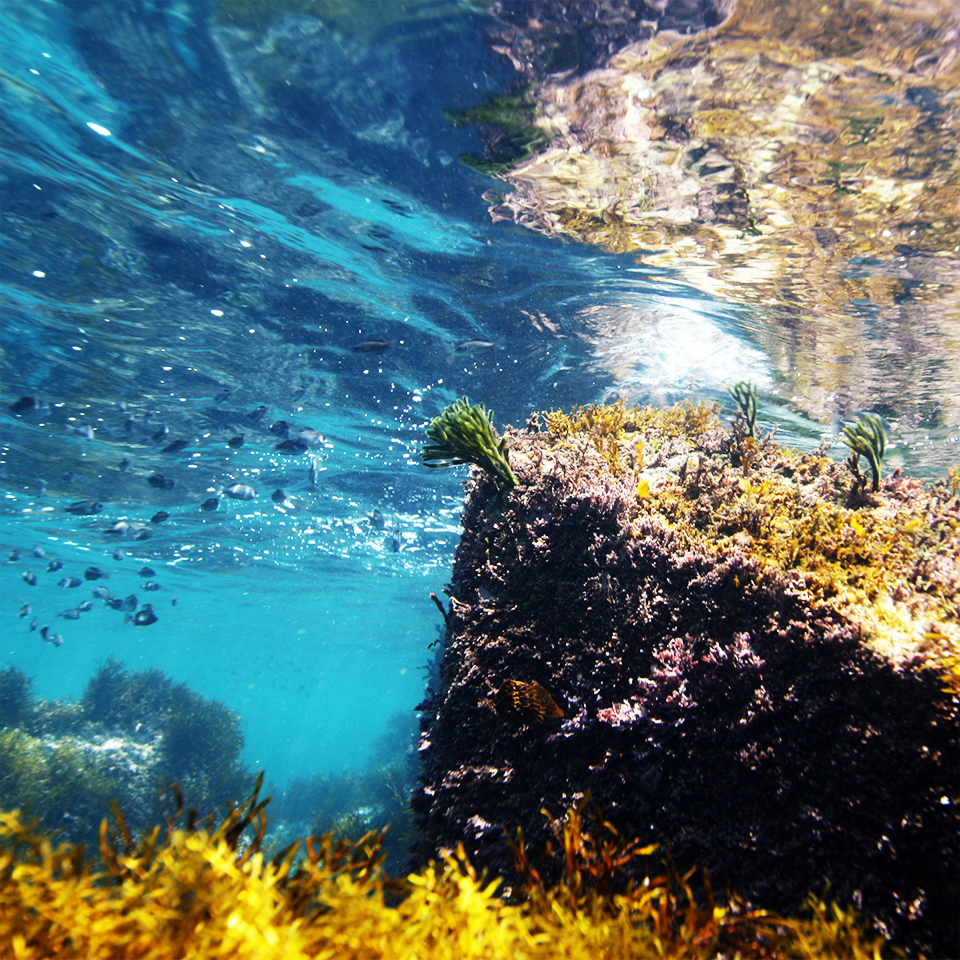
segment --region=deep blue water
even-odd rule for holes
[[[474,130],[453,128],[443,110],[475,104],[510,83],[511,69],[484,42],[484,13],[455,3],[413,3],[404,15],[317,18],[294,5],[261,4],[276,15],[237,21],[232,3],[6,0],[0,7],[2,47],[2,510],[0,514],[0,658],[30,674],[41,698],[78,697],[97,663],[112,655],[134,670],[154,666],[241,714],[248,761],[280,783],[295,775],[361,767],[395,715],[418,704],[440,619],[428,595],[443,588],[456,546],[463,471],[428,471],[417,456],[427,422],[462,393],[493,408],[497,423],[524,424],[531,412],[617,397],[661,404],[687,397],[723,399],[730,384],[748,378],[778,403],[771,362],[757,342],[755,320],[742,308],[712,301],[678,277],[608,253],[492,222],[481,196],[493,183],[456,159],[481,149]],[[57,617],[91,591],[55,585],[94,564],[109,573],[108,588],[155,604],[158,622],[138,628],[100,604],[76,621]],[[783,404],[781,438],[812,447],[835,425],[813,423]],[[922,438],[891,456],[923,470],[937,468],[947,455]],[[277,453],[277,421],[320,433],[299,456]],[[644,311],[657,322],[600,337],[592,320]],[[24,604],[65,638],[61,647],[44,644],[17,613]],[[209,513],[199,505],[237,481],[257,489],[252,500],[225,499]],[[105,504],[97,515],[74,515],[63,508],[84,499]],[[143,593],[143,565],[154,568],[160,591]],[[38,399],[34,409],[11,410],[21,396]],[[120,519],[133,525],[121,536],[107,532]],[[471,339],[494,345],[457,350]]]

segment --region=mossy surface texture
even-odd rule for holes
[[[957,722],[960,505],[954,479],[928,485],[900,476],[886,477],[872,493],[846,464],[749,436],[740,417],[730,431],[707,405],[633,410],[622,404],[545,415],[541,429],[508,433],[517,487],[500,497],[491,478],[476,470],[469,487],[450,594],[446,642],[434,688],[423,705],[422,784],[414,798],[424,860],[462,841],[472,861],[510,873],[502,832],[520,825],[534,842],[548,839],[540,809],[562,810],[588,793],[626,836],[667,844],[677,868],[709,867],[715,891],[729,888],[771,909],[792,911],[827,882],[840,902],[857,904],[880,930],[913,950],[946,956],[957,950],[958,772]],[[515,716],[497,709],[506,682],[542,685],[564,717]]]

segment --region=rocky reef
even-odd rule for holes
[[[664,845],[678,871],[706,867],[715,891],[733,890],[765,908],[790,912],[828,884],[837,901],[856,905],[881,933],[916,951],[948,956],[958,948],[958,695],[960,691],[960,505],[956,475],[929,485],[894,473],[873,492],[855,464],[780,447],[771,436],[753,438],[741,413],[727,430],[713,406],[687,404],[665,410],[630,408],[623,403],[535,417],[523,430],[507,430],[510,462],[519,485],[504,493],[489,474],[472,468],[445,617],[446,637],[422,715],[421,782],[412,800],[420,833],[417,854],[424,863],[461,843],[472,862],[509,877],[514,863],[503,838],[519,826],[534,849],[546,847],[553,817],[589,796],[624,836]]]

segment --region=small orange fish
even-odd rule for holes
[[[493,699],[496,711],[500,717],[526,723],[564,718],[564,712],[544,687],[535,681],[525,682],[506,679]]]

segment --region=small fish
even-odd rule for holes
[[[30,396],[23,396],[8,407],[13,414],[18,415],[35,410],[39,405],[37,398]]]
[[[114,610],[121,610],[123,607],[123,600],[119,598],[115,598],[111,596],[111,597],[104,598],[107,606]]]
[[[19,550],[14,549],[9,553],[8,558],[8,562],[16,562],[20,560],[21,554]]]
[[[152,473],[147,479],[148,484],[157,489],[172,489],[175,485],[175,480],[165,477],[161,474],[157,473]]]
[[[58,647],[63,644],[63,637],[58,633],[49,634],[49,627],[43,627],[41,631],[41,636],[44,641]]]
[[[250,485],[241,483],[236,483],[224,489],[224,494],[232,499],[249,500],[256,498],[257,494],[256,490]]]
[[[159,511],[151,517],[151,523],[158,524],[163,522],[170,518],[170,514],[165,511]]]
[[[81,613],[88,612],[93,609],[93,605],[91,601],[83,601],[77,604],[76,610]]]
[[[526,723],[533,721],[540,722],[551,719],[561,719],[565,714],[546,689],[535,681],[525,682],[507,679],[502,684],[494,699],[496,713],[503,718]]]
[[[121,471],[125,471],[130,467],[131,462],[129,458],[125,458],[118,463],[118,469]]]
[[[119,609],[125,612],[131,612],[136,609],[138,601],[136,595],[131,594],[124,598],[121,602]]]
[[[174,596],[171,600],[171,606],[177,606],[179,602],[179,598]]]
[[[77,608],[72,608],[67,610],[62,611],[57,615],[60,617],[71,620],[78,620],[82,614]]]
[[[247,419],[253,422],[259,421],[266,414],[268,409],[267,406],[261,404],[248,414],[247,415]]]
[[[298,438],[291,438],[280,443],[275,446],[275,450],[279,453],[286,455],[298,455],[304,453],[308,449],[308,445],[302,440]]]
[[[324,439],[323,435],[318,430],[308,427],[294,429],[290,434],[291,438],[303,440],[309,446],[317,446],[323,443]]]
[[[219,506],[220,500],[216,497],[212,497],[202,502],[200,506],[203,511],[215,511]]]
[[[214,403],[218,404],[222,403],[229,398],[232,392],[232,388],[228,387],[224,387],[213,397]]]
[[[41,559],[45,558],[46,554],[45,549],[41,546],[36,546],[32,552],[34,557]]]
[[[33,617],[30,624],[29,628],[29,632],[35,632],[38,628],[38,621],[37,617]]]
[[[148,566],[144,566],[137,572],[137,576],[145,578],[150,578],[155,576],[155,570]]]
[[[243,446],[244,442],[244,434],[241,433],[232,437],[227,441],[227,445],[233,448],[239,448]]]
[[[63,568],[63,564],[61,561],[54,559],[56,560],[51,560],[47,567],[47,572],[56,572]]]
[[[152,435],[151,439],[156,442],[163,440],[169,433],[169,428],[164,424]]]
[[[273,492],[271,496],[271,500],[275,503],[280,504],[286,502],[287,498],[285,493],[283,489],[279,488]]]
[[[93,589],[92,594],[96,599],[108,600],[112,598],[112,592],[107,588],[103,586],[98,586]]]
[[[123,560],[126,556],[125,551],[121,548],[117,548],[112,552],[113,559],[119,562]]]
[[[371,354],[382,354],[391,348],[392,343],[381,339],[373,338],[354,345],[350,348],[354,353]]]
[[[32,608],[30,604],[24,604],[21,608],[19,612],[19,618],[23,619],[31,614]]]
[[[48,637],[49,626],[45,626],[40,629],[40,635],[42,639],[46,641]]]
[[[189,445],[189,441],[184,439],[178,439],[173,441],[163,448],[161,452],[166,453],[175,453],[180,451]]]
[[[77,515],[90,515],[100,513],[104,508],[104,504],[98,501],[92,500],[86,500],[73,503],[65,508],[65,511]]]
[[[388,540],[391,550],[396,553],[400,551],[402,545],[400,536],[396,533],[393,533]]]
[[[385,519],[382,513],[378,509],[374,509],[369,519],[372,527],[375,529],[382,530],[385,526]]]
[[[101,579],[107,579],[109,575],[98,567],[94,566],[90,566],[84,572],[84,578],[89,581]]]
[[[72,576],[70,577],[66,577],[60,580],[57,585],[62,588],[76,588],[83,584],[84,581],[78,577]]]
[[[149,529],[141,528],[137,529],[134,535],[134,539],[138,541],[142,541],[151,538],[153,534]]]
[[[290,424],[284,420],[279,420],[270,425],[269,431],[272,435],[285,437],[288,435],[290,428]]]
[[[154,581],[148,581],[142,584],[142,589],[149,592],[154,592],[160,590],[161,588],[160,584],[159,584]]]
[[[37,579],[35,574],[25,570],[22,574],[22,578],[24,582],[31,586],[35,586],[37,583]]]
[[[109,535],[120,536],[127,534],[130,530],[130,523],[124,520],[119,520],[114,522],[111,526],[106,529],[105,533]]]
[[[455,352],[473,355],[493,349],[497,345],[493,342],[481,339],[471,339],[458,344],[455,349]]]
[[[311,464],[308,474],[308,482],[311,487],[316,487],[318,476],[318,470],[316,461],[314,460]]]
[[[300,386],[296,389],[295,389],[291,395],[291,402],[296,402],[304,396],[306,392],[306,386]]]
[[[150,625],[157,622],[158,619],[152,608],[145,604],[144,608],[136,613],[132,621],[134,625]]]

